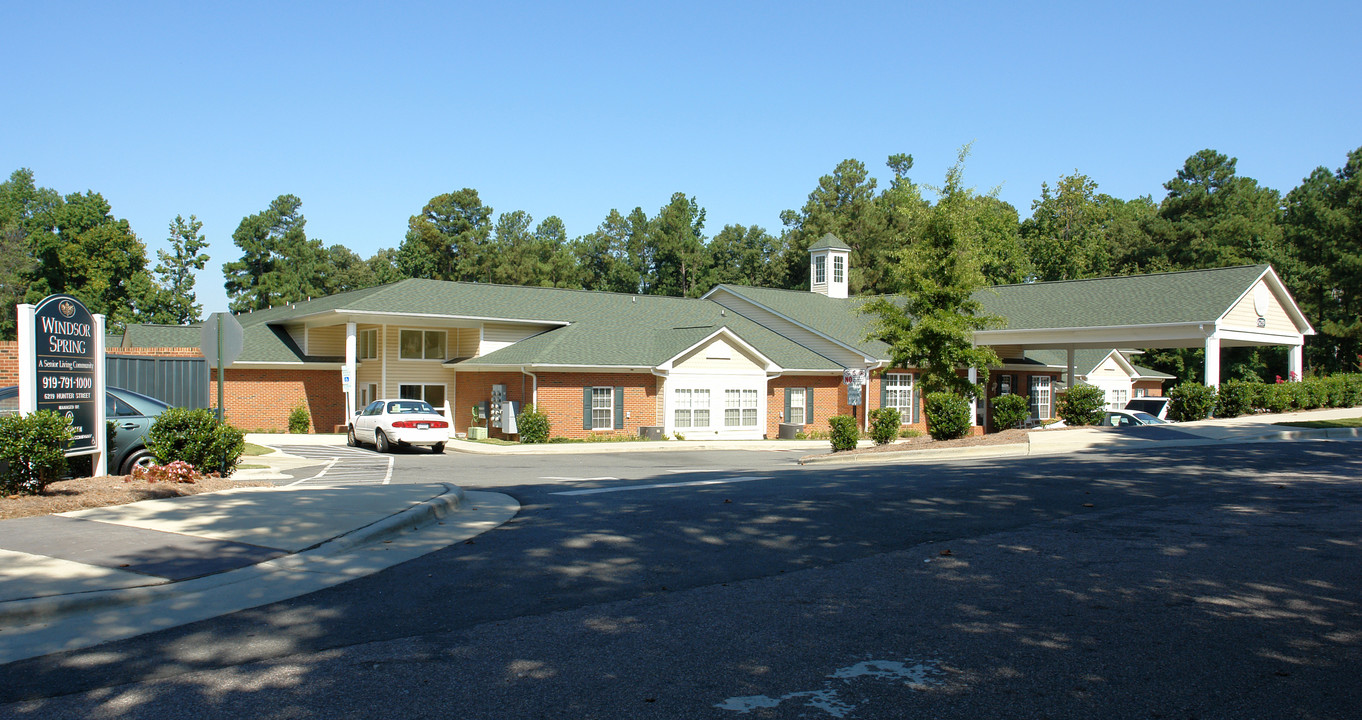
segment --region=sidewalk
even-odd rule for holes
[[[200,620],[305,594],[370,574],[485,532],[509,520],[520,508],[514,499],[500,493],[466,492],[451,484],[268,488],[245,488],[0,522],[0,663],[99,643]],[[271,455],[270,464],[289,463],[290,459]]]

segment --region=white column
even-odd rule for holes
[[[1205,384],[1210,387],[1218,387],[1220,380],[1220,338],[1214,333],[1205,340],[1205,359],[1204,364]]]
[[[93,476],[98,477],[108,474],[108,464],[112,449],[107,441],[107,435],[105,431],[107,420],[106,394],[107,390],[105,334],[106,328],[106,317],[101,314],[92,314],[94,328],[95,388],[95,423],[97,442],[100,451],[92,456]]]
[[[978,399],[976,394],[970,398],[970,427],[977,426],[978,422],[977,419]],[[968,370],[968,378],[971,384],[978,384],[978,372],[976,367],[970,367]]]
[[[1303,344],[1301,345],[1294,345],[1289,348],[1288,363],[1288,369],[1292,380],[1299,381],[1303,379]]]
[[[1067,362],[1066,387],[1071,390],[1076,384],[1076,369],[1075,348],[1071,346],[1066,348]]]
[[[356,394],[357,381],[356,374],[357,352],[357,327],[355,322],[346,322],[345,361],[344,370],[350,382],[345,388],[347,413],[344,419],[347,423],[351,416],[357,411],[356,402]]]

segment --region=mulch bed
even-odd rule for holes
[[[923,450],[1026,443],[1029,430],[1013,429],[1000,432],[969,436],[953,440],[936,441],[926,434],[911,438],[903,438],[893,443],[855,449],[836,453],[838,457],[893,452],[901,452]]]
[[[104,476],[66,480],[50,484],[41,495],[19,495],[0,497],[0,520],[59,513],[90,508],[124,504],[145,500],[184,496],[239,487],[274,486],[267,482],[236,481],[215,477],[208,477],[193,483],[148,483],[144,481],[132,481],[129,476]]]

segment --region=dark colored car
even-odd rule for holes
[[[145,446],[145,437],[156,417],[170,406],[154,398],[121,388],[106,387],[106,419],[114,424],[116,431],[113,445],[108,454],[108,473],[113,474],[129,475],[135,466],[152,464],[155,460]],[[18,413],[18,386],[0,387],[0,416]]]

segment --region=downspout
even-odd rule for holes
[[[537,393],[537,377],[534,373],[530,373],[526,368],[526,366],[522,366],[520,369],[523,375],[528,375],[533,380],[532,389],[532,403],[538,412]],[[524,394],[523,383],[523,378],[522,381],[522,398]]]

